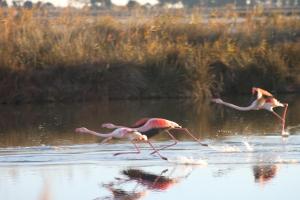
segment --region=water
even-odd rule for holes
[[[8,200],[21,199],[43,200],[50,199],[179,199],[187,198],[192,199],[204,198],[209,199],[280,199],[284,198],[299,199],[298,184],[300,176],[300,102],[300,96],[280,97],[283,102],[288,102],[287,130],[291,135],[287,138],[281,138],[280,133],[280,124],[274,116],[266,111],[240,112],[208,103],[186,102],[178,100],[140,101],[118,101],[95,103],[8,106],[4,105],[0,106],[0,198]],[[100,144],[100,139],[90,135],[81,135],[73,132],[76,127],[86,126],[91,129],[106,132],[100,125],[106,122],[113,122],[119,124],[130,124],[142,117],[161,117],[170,119],[179,123],[186,127],[210,147],[203,147],[180,132],[175,135],[181,140],[175,147],[161,151],[162,155],[168,157],[169,161],[161,160],[157,155],[150,155],[151,149],[147,144],[139,144],[142,154],[113,156],[113,153],[131,151],[135,147],[127,141],[114,141],[108,144]],[[150,139],[155,147],[161,147],[171,143],[167,135],[162,134]],[[248,97],[238,99],[228,97],[229,101],[246,106],[249,102]]]

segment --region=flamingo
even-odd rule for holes
[[[175,145],[179,142],[178,141],[170,131],[171,130],[178,130],[182,131],[193,138],[195,140],[201,145],[204,146],[208,146],[208,145],[201,142],[192,134],[191,134],[187,128],[183,128],[178,124],[175,122],[166,119],[158,118],[142,118],[133,124],[130,128],[133,128],[137,130],[137,131],[150,138],[151,137],[161,132],[166,132],[171,138],[174,142],[171,144],[158,149],[159,150],[165,149]],[[125,126],[116,125],[111,123],[105,123],[101,125],[103,126],[101,127],[112,129],[120,128],[124,128]],[[156,153],[157,150],[156,150],[150,154]]]
[[[167,160],[167,158],[163,156],[157,151],[160,151],[156,149],[148,139],[147,136],[140,133],[137,130],[129,128],[124,127],[118,128],[111,132],[105,134],[96,132],[88,129],[84,127],[80,127],[82,128],[77,128],[76,127],[75,132],[80,133],[84,133],[91,134],[96,136],[106,138],[101,142],[104,143],[114,138],[120,139],[125,138],[131,141],[131,143],[135,146],[136,150],[137,151],[131,152],[125,152],[115,153],[114,156],[115,156],[123,154],[138,154],[140,153],[140,149],[139,148],[136,144],[135,142],[145,142],[149,144],[149,145],[160,158],[164,160]]]
[[[252,90],[252,95],[256,95],[256,99],[248,106],[246,107],[242,107],[226,102],[219,98],[212,99],[212,102],[225,105],[226,106],[237,110],[244,111],[257,110],[261,110],[263,109],[269,111],[275,115],[282,123],[282,136],[284,136],[284,137],[289,135],[289,133],[284,131],[285,127],[286,116],[288,105],[287,103],[282,103],[277,100],[272,94],[267,91],[260,88],[253,87]],[[282,117],[274,111],[275,106],[276,107],[283,107],[285,108]]]

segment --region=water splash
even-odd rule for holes
[[[207,164],[208,163],[204,160],[200,158],[187,157],[183,156],[179,156],[172,159],[167,160],[171,163],[182,165],[199,165],[206,166]]]
[[[289,133],[290,130],[294,130],[295,128],[296,131],[300,129],[300,123],[299,125],[291,126],[287,126],[286,129]]]
[[[221,146],[211,146],[213,145],[209,146],[214,150],[220,152],[228,153],[237,152],[241,152],[240,148],[236,146],[229,145]]]
[[[252,146],[246,141],[243,141],[243,143],[248,151],[253,151],[254,150]]]
[[[285,159],[279,158],[274,162],[282,164],[299,164],[300,162],[299,160],[295,159]]]
[[[287,137],[291,134],[287,131],[283,130],[281,134],[282,137]]]

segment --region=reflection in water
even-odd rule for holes
[[[257,166],[253,166],[253,175],[254,173],[255,182],[262,184],[264,184],[268,182],[275,177],[278,170],[278,167],[275,165],[255,165]]]
[[[157,175],[150,173],[137,169],[130,169],[128,170],[123,170],[125,171],[121,172],[129,178],[129,180],[133,180],[137,182],[137,183],[146,187],[151,190],[165,190],[169,188],[172,185],[178,182],[178,180],[173,178],[173,179],[167,177],[162,175],[167,171],[167,169],[162,171],[160,175]]]
[[[43,180],[43,184],[41,190],[40,197],[39,195],[39,200],[49,200],[53,199],[51,195],[51,188],[49,183],[48,178],[43,178],[46,180]]]
[[[113,183],[109,184],[104,184],[103,187],[104,187],[112,193],[112,196],[105,197],[103,198],[99,198],[101,197],[94,199],[97,200],[111,200],[109,199],[118,200],[137,200],[142,198],[147,195],[147,191],[127,191],[117,188],[115,188]]]
[[[108,184],[103,184],[103,188],[104,187],[109,190],[112,194],[111,196],[102,198],[96,198],[99,199],[112,199],[131,200],[140,199],[144,197],[151,191],[159,191],[164,192],[168,189],[175,184],[180,182],[183,178],[187,178],[189,176],[190,172],[184,176],[175,178],[171,177],[175,170],[175,168],[167,175],[163,175],[167,173],[168,169],[163,170],[160,174],[156,174],[144,171],[145,170],[131,168],[133,169],[128,169],[121,171],[121,174],[125,176],[125,178],[115,178],[115,181]],[[132,182],[136,183],[133,189],[126,190],[120,188],[125,184],[134,183]],[[140,186],[143,189],[139,189]]]

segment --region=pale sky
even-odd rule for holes
[[[45,2],[50,2],[52,3],[56,6],[67,6],[69,4],[69,0],[31,0],[32,2],[36,2],[40,1]],[[112,0],[113,3],[117,5],[126,5],[128,1],[129,0]],[[144,4],[148,2],[151,4],[155,4],[159,1],[155,0],[137,0],[137,2],[140,2],[138,3]],[[7,2],[11,5],[12,0],[7,0]]]

